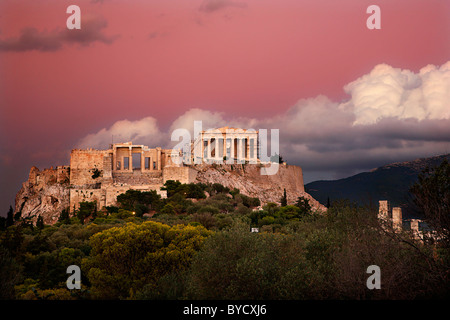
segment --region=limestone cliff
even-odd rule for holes
[[[317,201],[310,195],[304,191],[302,168],[297,166],[284,164],[279,166],[277,174],[271,175],[261,175],[261,165],[238,164],[228,165],[223,164],[217,165],[203,165],[205,164],[191,167],[197,171],[196,182],[211,183],[219,183],[229,188],[235,188],[239,189],[241,193],[253,197],[258,197],[262,204],[269,202],[279,203],[285,188],[286,190],[287,200],[288,204],[294,204],[300,196],[307,198],[313,209],[324,212],[327,209]]]
[[[28,180],[22,184],[22,187],[15,197],[15,212],[22,212],[22,217],[31,217],[34,224],[40,214],[42,216],[45,224],[52,224],[56,222],[62,210],[69,207],[69,167],[61,167],[46,169],[41,171],[36,167],[32,167],[30,171]]]

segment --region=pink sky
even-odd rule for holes
[[[3,0],[0,4],[0,141],[3,182],[0,190],[12,189],[13,195],[26,178],[31,165],[59,165],[67,151],[82,138],[123,119],[136,120],[148,116],[155,117],[163,128],[191,108],[225,112],[231,117],[270,118],[286,111],[300,99],[314,97],[321,93],[337,103],[348,98],[342,87],[370,71],[381,63],[416,72],[428,64],[441,65],[450,60],[450,2],[443,0],[389,0],[381,1],[349,0],[218,0],[209,3],[202,0],[80,1],[52,0],[37,1],[25,0]],[[82,39],[69,38],[66,28],[66,7],[72,4],[80,5],[82,15]],[[381,7],[381,30],[367,30],[366,25],[366,7],[375,3]],[[20,38],[23,28],[36,28],[35,38]],[[12,201],[4,198],[0,203],[0,212]],[[43,47],[41,41],[51,47]]]

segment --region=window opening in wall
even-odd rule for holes
[[[246,138],[242,141],[244,141],[243,145],[244,151],[243,149],[244,159],[246,159],[248,158],[248,149],[249,143],[247,138]]]
[[[141,154],[139,153],[133,153],[132,156],[132,166],[133,170],[141,170]]]

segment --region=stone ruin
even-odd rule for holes
[[[403,219],[401,207],[391,207],[389,200],[379,200],[379,207],[378,218],[389,226],[391,226],[395,232],[407,231],[408,229],[404,227],[404,221],[407,226],[409,221],[410,228],[409,229],[415,239],[424,239],[424,229],[419,227],[424,221],[420,219]],[[428,232],[430,237],[436,238],[436,233],[432,231]]]

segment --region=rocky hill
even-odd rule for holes
[[[34,223],[40,214],[42,216],[45,224],[52,224],[56,222],[62,210],[69,207],[69,167],[61,167],[46,169],[41,171],[36,167],[31,167],[28,180],[22,184],[22,187],[15,197],[15,212],[22,211],[22,217],[31,217]]]
[[[206,183],[219,183],[231,189],[235,188],[239,189],[241,193],[253,197],[258,197],[263,204],[270,202],[279,203],[285,188],[286,190],[287,200],[288,204],[294,204],[299,197],[302,196],[308,199],[313,208],[322,211],[327,209],[310,195],[304,191],[302,170],[300,167],[291,165],[280,165],[277,174],[273,175],[260,175],[261,168],[257,165],[244,165],[240,164],[230,165],[220,164],[222,165],[204,165],[194,166],[193,168],[198,171],[196,181]]]
[[[326,208],[304,191],[302,171],[300,167],[288,165],[280,165],[276,175],[260,175],[260,165],[238,164],[230,165],[211,165],[203,164],[190,167],[196,172],[195,182],[212,183],[219,183],[231,189],[236,188],[243,194],[260,199],[262,204],[269,202],[275,202],[279,203],[285,188],[287,196],[288,204],[293,204],[300,195],[308,199],[313,208],[323,212]],[[29,178],[22,186],[15,199],[15,212],[22,211],[22,217],[31,217],[34,223],[40,214],[43,218],[45,224],[52,224],[56,222],[62,210],[69,207],[71,186],[69,182],[70,168],[66,166],[41,170],[35,167],[31,168]]]

